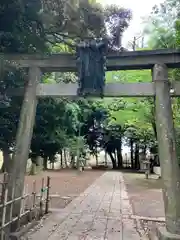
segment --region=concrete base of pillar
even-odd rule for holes
[[[158,239],[161,240],[180,240],[180,235],[172,234],[167,231],[166,227],[159,227],[157,230]]]

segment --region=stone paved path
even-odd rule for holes
[[[99,178],[83,193],[69,204],[66,208],[61,210],[57,213],[52,214],[52,217],[44,223],[44,226],[36,232],[32,234],[28,239],[39,240],[97,240],[106,240],[104,239],[113,240],[140,240],[141,238],[137,230],[136,222],[129,217],[132,215],[132,209],[128,197],[122,174],[119,172],[110,172],[105,173]]]

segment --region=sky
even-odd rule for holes
[[[123,39],[123,44],[124,46],[127,45],[128,41],[132,41],[134,36],[136,36],[140,33],[142,29],[142,24],[141,26],[142,21],[142,17],[149,15],[154,5],[163,2],[163,0],[98,0],[100,3],[104,5],[109,4],[116,4],[121,6],[127,8],[131,9],[133,14],[133,19],[129,27],[124,34]]]

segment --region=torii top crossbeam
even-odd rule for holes
[[[172,49],[162,49],[160,50],[152,50],[134,51],[124,52],[109,54],[107,57],[107,71],[120,70],[146,69],[150,69],[157,63],[162,63],[166,64],[168,68],[173,68],[180,67],[180,50]],[[12,54],[0,55],[0,58],[16,64],[20,66],[25,68],[33,66],[40,67],[43,72],[73,72],[77,71],[76,63],[76,59],[75,55],[62,53],[63,54],[51,54],[47,55],[29,54]]]
[[[160,50],[153,50],[133,51],[110,54],[107,57],[107,71],[119,70],[152,69],[155,64],[159,63],[159,64],[163,63],[169,68],[180,68],[180,49],[162,49]],[[33,67],[40,68],[42,72],[67,72],[71,71],[73,72],[77,71],[76,60],[75,55],[62,53],[62,54],[41,55],[35,54],[12,54],[0,55],[1,59],[13,64],[17,65],[23,68]],[[153,96],[155,95],[154,84],[153,82],[149,83],[122,83],[114,83],[106,84],[104,92],[106,97],[122,97],[137,96],[135,97]],[[63,83],[59,84],[38,84],[36,91],[36,95],[39,97],[45,97],[50,96],[54,97],[63,96],[77,96],[78,84],[66,84]],[[173,86],[170,87],[173,89],[172,96],[180,96],[180,82],[173,82]],[[22,95],[25,89],[7,89],[7,95]]]

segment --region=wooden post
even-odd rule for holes
[[[20,121],[19,121],[17,133],[16,138],[16,145],[15,150],[13,156],[13,167],[10,173],[9,189],[11,190],[14,185],[15,187],[15,197],[20,197],[23,193],[24,186],[24,182],[26,171],[27,161],[29,157],[29,149],[31,141],[33,130],[33,129],[35,118],[37,102],[36,95],[36,89],[41,77],[41,72],[39,68],[37,67],[30,67],[29,70],[28,83],[25,92],[24,98],[20,115]],[[14,205],[13,214],[19,214],[20,210],[20,202],[16,202],[18,203]]]
[[[3,194],[2,199],[3,197],[2,202],[2,204],[3,206],[1,210],[1,220],[0,235],[0,239],[2,239],[3,240],[6,234],[5,233],[5,228],[4,226],[6,222],[6,216],[7,204],[6,206],[7,202],[8,190],[7,186],[8,180],[8,174],[6,173],[4,173],[4,177],[2,185],[3,190],[2,193]]]
[[[155,91],[156,95],[155,99],[156,117],[157,137],[158,141],[160,162],[162,174],[163,185],[162,187],[164,203],[166,223],[166,229],[161,229],[160,234],[160,239],[175,239],[174,234],[176,234],[177,239],[180,239],[180,176],[179,166],[178,162],[176,148],[175,134],[173,120],[172,110],[171,106],[170,87],[168,80],[168,71],[167,67],[163,64],[155,64],[153,71],[153,80],[155,84]],[[170,238],[167,237],[172,234]]]
[[[107,152],[105,150],[105,158],[104,156],[105,160],[105,165],[107,168],[108,163],[107,162]]]
[[[49,205],[50,199],[49,200],[50,189],[50,178],[48,175],[47,180],[47,184],[46,185],[47,189],[46,200],[45,210],[45,214],[48,214],[49,212]]]

